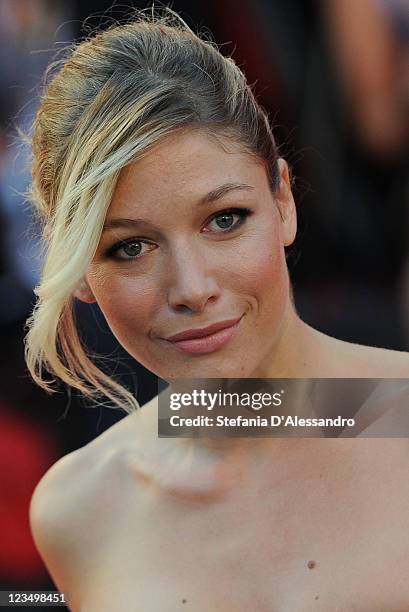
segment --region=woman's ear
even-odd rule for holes
[[[278,162],[280,183],[275,195],[282,223],[282,231],[284,246],[288,246],[292,244],[295,239],[297,228],[297,219],[295,203],[291,189],[291,184],[288,166],[285,160],[279,157]]]
[[[74,296],[81,301],[87,303],[92,303],[97,302],[94,295],[86,279],[84,277],[78,284],[76,289],[74,291]]]

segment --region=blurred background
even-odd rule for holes
[[[232,55],[245,72],[272,121],[281,152],[291,165],[300,222],[299,237],[288,258],[297,307],[301,317],[318,329],[345,340],[403,350],[409,349],[409,0],[178,0],[171,4],[195,31],[210,32],[224,53]],[[0,409],[0,589],[55,589],[31,541],[28,522],[28,505],[34,487],[48,467],[61,456],[81,446],[125,415],[116,410],[86,406],[71,390],[48,397],[29,378],[23,360],[24,323],[34,303],[33,288],[39,279],[40,253],[38,229],[22,194],[28,185],[27,153],[20,143],[16,127],[28,128],[36,110],[42,74],[59,49],[94,29],[107,27],[114,19],[124,19],[133,7],[146,8],[151,2],[106,2],[102,0],[0,0],[0,326],[1,330]],[[155,395],[156,379],[118,347],[97,307],[78,304],[78,315],[83,335],[91,349],[112,358],[117,376],[136,385],[141,404]]]

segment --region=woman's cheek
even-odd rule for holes
[[[265,231],[244,237],[240,242],[234,258],[235,264],[235,275],[240,282],[240,286],[244,292],[259,296],[262,294],[271,292],[275,293],[277,297],[278,290],[286,284],[287,269],[284,249],[280,241],[279,232],[270,227]]]
[[[99,306],[105,317],[110,328],[122,345],[127,344],[130,340],[147,333],[154,318],[154,314],[156,309],[157,289],[154,282],[130,275],[112,274],[114,275],[105,275],[95,285],[94,294]]]

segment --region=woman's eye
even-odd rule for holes
[[[115,244],[106,251],[106,255],[113,259],[123,261],[131,261],[139,259],[146,253],[155,249],[157,245],[150,243],[143,239],[135,239],[121,240]],[[243,208],[244,209],[229,209],[216,214],[210,220],[206,225],[204,229],[205,232],[219,233],[227,233],[236,229],[243,224],[248,216],[252,214],[252,210]]]
[[[251,211],[247,209],[236,209],[234,210],[229,210],[219,213],[212,218],[210,222],[206,227],[212,229],[209,231],[223,232],[227,232],[231,230],[235,229],[243,223],[248,215],[251,214]]]
[[[150,244],[145,242],[141,240],[132,239],[127,241],[122,241],[116,244],[108,250],[108,255],[110,255],[116,259],[123,260],[132,260],[137,259],[146,252],[155,248],[155,245]]]

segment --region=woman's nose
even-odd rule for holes
[[[202,312],[208,303],[216,301],[220,295],[220,291],[215,278],[202,254],[186,250],[183,252],[179,252],[177,256],[173,258],[168,280],[168,301],[169,305],[173,310],[180,311]]]

